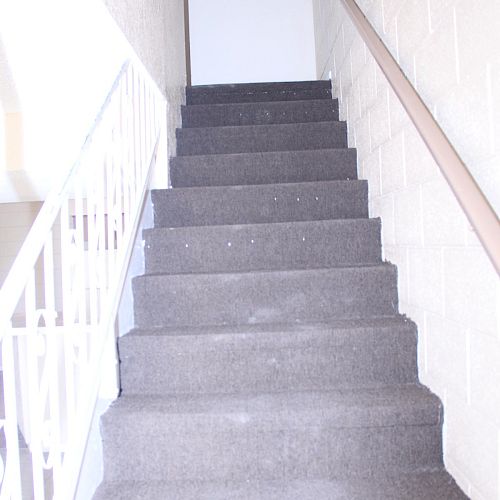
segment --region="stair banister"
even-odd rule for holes
[[[0,457],[0,498],[5,499],[35,498],[68,500],[75,496],[92,421],[98,397],[112,398],[117,393],[115,338],[115,322],[129,262],[156,159],[160,140],[165,138],[166,100],[140,62],[134,59],[124,63],[85,141],[76,161],[48,195],[0,291],[0,335],[5,405],[5,416],[0,416],[0,431],[4,434],[7,447],[5,456]],[[31,460],[22,460],[22,454],[28,455]]]
[[[494,210],[457,152],[417,92],[407,78],[399,65],[366,18],[355,0],[340,0],[346,11],[389,82],[442,172],[488,255],[498,274],[500,274],[500,221]]]

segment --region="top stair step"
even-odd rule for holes
[[[278,101],[266,102],[236,103],[216,104],[189,106],[182,106],[182,123],[184,128],[219,126],[258,125],[297,123],[324,121],[339,121],[338,99],[322,99],[320,100],[288,101],[282,102]]]
[[[304,81],[302,82],[258,83],[248,84],[208,85],[188,87],[186,91],[186,100],[188,105],[257,102],[282,101],[308,100],[315,99],[327,99],[331,98],[331,81]]]

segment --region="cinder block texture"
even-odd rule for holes
[[[317,100],[330,93],[330,82],[257,85],[188,88],[188,107],[183,111],[188,127],[178,131],[180,156],[171,161],[174,189],[153,192],[155,227],[144,231],[146,274],[133,279],[135,329],[119,341],[122,396],[102,419],[106,478],[96,498],[255,499],[460,499],[464,497],[443,468],[441,436],[442,412],[440,400],[417,382],[417,334],[415,324],[398,314],[397,269],[381,259],[381,223],[368,217],[367,182],[356,180],[356,151],[346,148],[346,127],[331,117],[335,102],[315,108]],[[312,99],[304,104],[305,93]]]
[[[498,392],[498,380],[495,367],[500,365],[500,357],[485,364],[481,378],[482,390],[469,385],[474,376],[472,364],[450,354],[447,329],[430,328],[429,324],[447,324],[461,336],[468,332],[470,346],[485,336],[497,344],[492,352],[499,352],[500,280],[435,161],[356,30],[339,0],[314,0],[318,76],[324,78],[331,73],[335,97],[339,98],[340,118],[349,122],[349,144],[358,149],[359,178],[369,180],[370,216],[382,218],[383,254],[400,268],[401,310],[417,322],[422,335],[419,353],[422,380],[434,391],[450,400],[463,400],[466,392],[471,418],[466,419],[452,406],[445,408],[446,427],[453,424],[454,434],[446,433],[445,462],[465,490],[474,498],[500,499],[500,470],[497,465],[500,452],[498,412],[481,402],[480,394]],[[399,63],[408,79],[415,87],[493,207],[500,212],[499,125],[500,96],[498,55],[500,3],[494,2],[391,0],[378,1],[365,0],[357,2],[368,20]],[[479,428],[488,430],[495,451],[477,461],[471,445]],[[462,388],[457,381],[470,381]]]

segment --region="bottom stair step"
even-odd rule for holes
[[[106,481],[116,481],[125,477],[136,481],[187,480],[230,480],[331,479],[353,474],[374,474],[442,467],[441,430],[441,405],[438,399],[419,384],[372,389],[275,393],[252,395],[227,395],[123,396],[116,401],[101,420],[103,438]]]
[[[438,470],[429,472],[423,472],[393,476],[365,478],[361,477],[333,481],[323,480],[289,481],[246,481],[238,483],[230,482],[198,482],[180,483],[161,481],[155,482],[124,481],[103,483],[93,500],[300,500],[466,500],[466,496],[446,472]]]

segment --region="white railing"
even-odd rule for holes
[[[128,265],[160,139],[165,131],[166,104],[163,96],[139,63],[127,62],[121,70],[76,162],[66,177],[48,196],[0,292],[0,331],[5,411],[0,420],[0,499],[33,498],[37,500],[48,498],[66,500],[74,498],[96,403],[99,397],[114,398],[118,390],[115,339],[115,320]]]

